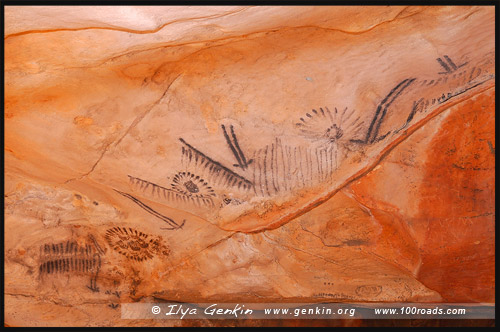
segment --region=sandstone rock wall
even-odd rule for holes
[[[5,282],[6,322],[13,325],[74,325],[81,326],[175,324],[167,321],[121,321],[119,303],[160,300],[190,302],[368,301],[373,302],[494,302],[495,94],[494,7],[237,7],[9,7],[5,8]]]

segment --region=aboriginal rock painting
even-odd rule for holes
[[[448,54],[435,59],[438,65],[435,78],[406,77],[394,82],[392,88],[380,99],[372,112],[362,111],[336,105],[315,108],[292,119],[297,141],[277,137],[262,146],[250,147],[243,127],[237,132],[233,124],[220,125],[220,136],[227,146],[228,156],[222,161],[210,156],[201,140],[189,142],[182,137],[178,137],[180,166],[178,171],[165,176],[171,182],[157,183],[129,174],[132,189],[150,198],[170,204],[211,210],[244,203],[253,197],[270,197],[281,194],[289,194],[301,189],[332,182],[332,176],[349,153],[378,143],[406,129],[419,113],[425,113],[450,99],[484,83],[495,77],[486,70],[493,62],[489,58],[474,65],[467,61],[455,62]],[[155,211],[130,194],[118,192],[169,224],[171,229],[179,229],[181,225]],[[435,96],[430,98],[407,97],[409,92],[413,97],[426,88],[432,88]],[[407,119],[394,128],[388,127],[387,119],[396,115]]]
[[[87,287],[94,292],[100,291],[97,285],[97,279],[101,265],[101,257],[102,249],[89,244],[80,245],[75,241],[69,241],[58,243],[46,243],[40,247],[40,253],[39,276],[43,279],[51,275],[88,276],[90,280]]]
[[[214,190],[201,177],[188,172],[178,172],[174,177],[168,189],[167,188],[139,178],[133,177],[129,175],[129,181],[138,191],[146,192],[153,197],[177,203],[190,203],[195,204],[198,206],[214,206],[213,198],[215,195]]]
[[[120,227],[114,227],[107,230],[105,238],[109,245],[117,252],[131,260],[134,260],[140,262],[151,259],[156,256],[168,257],[170,253],[169,247],[163,244],[161,236],[152,236],[132,228]]]
[[[152,215],[161,220],[169,225],[170,226],[162,228],[160,229],[173,230],[182,228],[185,223],[185,220],[180,224],[177,223],[172,219],[160,213],[149,206],[137,198],[127,193],[116,190],[115,189],[116,192],[125,197],[129,199],[140,207],[147,212]]]

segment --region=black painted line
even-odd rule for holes
[[[370,124],[367,134],[366,133],[365,143],[368,143],[370,140],[372,135],[371,135],[374,128],[373,128],[375,124],[382,109],[382,105],[384,105],[388,99],[392,96],[392,94],[396,91],[404,84],[408,81],[408,79],[404,79],[406,80],[401,81],[397,86],[392,89],[389,93],[381,102],[378,106],[376,110],[375,114]]]
[[[311,183],[311,162],[309,156],[309,150],[306,146],[304,151],[306,160],[306,179],[310,186]]]
[[[361,122],[355,125],[352,130],[353,134],[357,134],[357,132],[361,129],[364,124],[364,121]]]
[[[262,178],[263,172],[263,160],[262,162],[263,149],[259,149],[259,186],[260,192],[262,196],[265,196],[264,190],[263,185],[264,187],[264,183]]]
[[[317,156],[318,160],[319,174],[319,181],[321,182],[323,179],[323,173],[322,150],[321,148],[317,148],[316,151]]]
[[[489,78],[485,80],[477,83],[470,87],[463,89],[459,90],[459,92],[451,93],[447,93],[449,94],[442,99],[443,100],[438,100],[438,103],[441,104],[444,102],[445,102],[454,97],[464,93],[478,86],[483,84],[487,81],[491,79],[492,78]]]
[[[162,220],[169,224],[169,225],[173,227],[172,229],[177,229],[181,228],[184,224],[184,222],[180,225],[179,225],[173,220],[159,213],[139,200],[133,196],[129,194],[113,189],[117,192],[123,196],[128,198],[145,210],[149,213]]]
[[[345,130],[347,131],[347,130],[352,128],[355,127],[356,123],[357,124],[361,117],[360,116],[358,117],[349,124],[350,125],[345,126]]]
[[[331,121],[332,124],[334,121],[334,120],[330,111],[328,108],[329,107],[325,107],[327,111],[329,117]]]
[[[232,171],[218,162],[212,159],[186,142],[184,139],[180,138],[178,139],[191,150],[200,155],[207,160],[207,164],[210,163],[215,166],[218,167],[225,172],[237,177],[243,181],[250,185],[254,185],[251,182],[242,176]]]
[[[285,154],[283,148],[284,148],[283,144],[280,138],[279,143],[281,159],[281,178],[284,179],[283,182],[284,191],[289,189],[289,185],[285,179],[286,173]]]
[[[439,64],[447,71],[443,73],[450,73],[453,71],[448,67],[448,66],[441,58],[439,58],[435,59],[439,62]],[[444,72],[440,72],[442,73]]]
[[[379,106],[379,108],[384,104],[385,104],[383,109],[382,114],[376,125],[373,136],[371,139],[370,143],[372,143],[376,141],[377,140],[378,132],[385,116],[388,108],[396,99],[409,85],[415,81],[415,78],[409,80],[407,79],[401,82],[395,89],[391,90],[389,94],[382,102]],[[396,90],[397,92],[395,95],[391,96]],[[393,98],[388,102],[386,101],[390,98]],[[377,109],[377,112],[379,112],[379,109]],[[372,128],[372,125],[370,125],[370,128]]]
[[[325,171],[325,180],[327,179],[329,174],[330,174],[329,163],[329,151],[331,147],[327,146],[324,150],[324,159],[325,167],[324,165]]]
[[[267,177],[267,159],[268,145],[266,145],[264,160],[264,171],[265,185],[268,196],[270,196],[268,184]]]
[[[244,166],[241,159],[239,154],[236,150],[231,141],[224,125],[221,125],[222,130],[227,143],[229,146],[233,154],[237,160],[239,166],[243,168],[244,168]],[[231,127],[232,129],[232,126]]]
[[[316,158],[316,166],[317,170],[315,182],[316,181],[317,183],[319,178],[320,180],[320,166],[318,153],[318,149],[316,149],[318,148],[314,149],[314,153]]]
[[[302,166],[302,159],[301,146],[299,146],[298,149],[299,152],[298,161],[299,166],[302,180],[303,186],[304,188],[305,186],[304,174]]]
[[[281,165],[282,173],[280,177],[280,179],[282,182],[283,186],[283,190],[287,191],[290,190],[290,183],[289,183],[287,175],[289,170],[287,172],[287,165],[288,161],[287,157],[287,145],[282,143],[280,139],[280,145]]]
[[[282,177],[280,175],[280,157],[281,141],[276,137],[273,143],[272,144],[274,147],[274,154],[272,162],[273,164],[275,183],[276,183],[275,188],[275,192],[277,193],[284,189],[283,188],[284,185],[282,181]]]
[[[312,186],[314,183],[314,163],[312,150],[309,148],[307,148],[308,153],[309,157],[310,171],[309,178],[310,176],[310,182]]]
[[[248,165],[247,161],[239,145],[236,135],[235,136],[233,125],[230,126],[231,133],[233,140],[235,146],[239,154],[242,161],[242,163],[241,167],[244,169],[245,169],[249,166]]]
[[[276,154],[274,151],[275,146],[274,142],[272,143],[271,144],[271,178],[273,183],[274,193],[276,193],[278,192],[278,188],[276,186],[277,176],[278,175],[274,176],[275,171],[277,171],[277,167],[274,167],[275,163],[277,166],[277,163],[275,161],[275,156],[277,161],[278,159],[278,148],[276,145]]]
[[[288,190],[294,189],[293,188],[293,180],[291,174],[291,147],[287,145],[286,147],[286,151],[288,166],[288,173],[285,174],[285,178],[287,183],[288,183]]]
[[[354,111],[350,111],[352,112],[349,112],[347,118],[343,119],[339,124],[339,126],[345,123],[347,123],[347,121],[351,118],[354,113]],[[347,111],[347,106],[346,109]]]
[[[295,176],[293,178],[293,186],[292,186],[293,188],[296,184],[297,186],[301,185],[296,183],[299,182],[299,175],[297,163],[296,156],[296,147],[293,147],[293,152],[290,149],[292,164],[293,168],[295,172]],[[293,157],[292,156],[293,153]]]
[[[444,55],[444,57],[448,62],[454,71],[455,70],[458,68],[452,60],[446,55]]]
[[[340,115],[339,125],[343,123],[343,119],[345,114],[347,111],[347,106],[342,112],[341,117]]]
[[[323,151],[323,159],[322,161],[324,173],[324,181],[328,178],[329,172],[329,157],[328,159],[329,151],[329,147],[332,147],[330,146],[326,146],[322,149]]]
[[[424,100],[424,98],[422,98],[417,101],[414,101],[413,105],[412,110],[407,118],[407,119],[404,125],[400,128],[394,131],[397,133],[403,129],[405,129],[409,124],[412,120],[418,109],[420,105]]]
[[[289,171],[287,168],[288,164],[287,153],[287,145],[285,144],[281,144],[281,150],[283,169],[283,173],[280,178],[283,184],[283,189],[285,190],[289,190],[290,188],[290,183],[287,181],[288,179],[287,175]]]
[[[333,164],[333,154],[334,148],[336,151],[337,147],[336,146],[332,146],[329,150],[329,162],[330,178],[331,180],[331,177],[335,170],[334,171]]]

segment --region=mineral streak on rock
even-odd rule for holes
[[[495,138],[495,14],[492,6],[259,7],[243,6],[159,6],[83,7],[5,6],[5,318],[10,326],[176,325],[176,321],[122,321],[119,303],[158,300],[186,302],[344,302],[494,302]]]

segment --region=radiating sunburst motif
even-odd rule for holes
[[[296,127],[307,137],[316,140],[321,140],[332,144],[337,143],[348,135],[350,137],[356,134],[361,128],[364,122],[359,122],[360,117],[354,117],[354,111],[348,111],[347,106],[343,111],[339,111],[336,107],[332,112],[326,106],[325,109],[319,107],[319,111],[314,108],[311,113],[306,113],[305,116],[300,118],[300,122],[296,123]]]
[[[138,261],[146,260],[152,258],[156,255],[168,256],[170,253],[170,249],[166,246],[162,244],[162,237],[152,237],[149,235],[131,228],[119,227],[114,227],[106,231],[105,239],[112,248],[128,258]]]
[[[208,183],[199,176],[194,174],[190,172],[178,172],[174,177],[172,181],[171,188],[175,191],[179,193],[192,200],[195,199],[200,199],[204,200],[206,199],[211,201],[216,195],[214,191],[208,184]]]
[[[129,175],[130,182],[134,189],[142,192],[156,199],[164,199],[168,201],[184,204],[193,204],[199,207],[203,206],[208,207],[213,207],[214,203],[213,198],[216,197],[216,193],[208,183],[200,177],[190,172],[178,172],[174,177],[169,187],[164,187],[146,180],[134,177]],[[127,197],[135,201],[138,199],[124,195]],[[137,203],[142,206],[143,203]],[[151,187],[151,191],[147,189]]]

